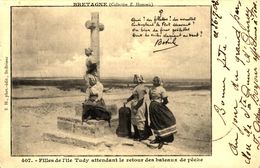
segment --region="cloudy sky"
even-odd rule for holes
[[[27,7],[12,8],[12,55],[13,77],[83,77],[85,66],[85,60],[84,49],[90,46],[90,31],[85,28],[85,22],[91,18],[91,12],[99,12],[100,22],[104,24],[105,28],[100,34],[101,70],[101,77],[130,77],[137,73],[149,78],[155,75],[159,75],[165,78],[196,78],[210,79],[210,73],[210,11],[209,7],[183,7],[159,8],[155,7],[149,8],[99,8],[51,7],[35,7],[31,8]],[[178,46],[169,50],[153,53],[155,39],[149,38],[133,38],[131,35],[131,18],[136,17],[153,17],[160,9],[164,9],[164,14],[179,17],[196,17],[196,23],[191,27],[193,31],[202,31],[200,38],[178,38],[177,41]]]

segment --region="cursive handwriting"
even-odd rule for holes
[[[250,83],[250,69],[248,67],[247,74],[247,84],[249,87]]]
[[[241,36],[241,38],[245,43],[246,44],[250,46],[256,47],[257,44],[254,38],[248,34],[247,34],[244,32],[242,32],[237,29],[233,26],[232,27],[236,30],[237,38],[240,38]]]
[[[244,164],[252,164],[254,159],[256,158],[255,154],[255,150],[260,150],[260,98],[259,75],[258,76],[260,55],[259,54],[257,41],[259,40],[257,36],[259,34],[257,31],[258,25],[259,13],[257,10],[258,2],[255,0],[253,2],[237,0],[234,5],[233,10],[228,17],[231,24],[227,26],[223,26],[219,24],[215,24],[219,29],[227,27],[231,29],[231,33],[227,32],[228,33],[223,32],[223,35],[217,34],[220,39],[224,41],[223,45],[220,42],[216,48],[218,51],[218,55],[216,63],[221,64],[225,70],[223,74],[217,79],[222,79],[224,85],[218,85],[222,90],[222,100],[225,96],[225,107],[221,106],[214,106],[215,111],[217,111],[222,120],[226,120],[226,124],[232,123],[232,132],[235,131],[227,145],[228,145],[233,155],[237,156],[244,161]],[[212,35],[214,35],[213,31],[217,29],[213,24]],[[229,109],[233,109],[231,116],[229,114]],[[259,108],[257,113],[255,112],[255,108]],[[232,108],[232,101],[235,103]],[[224,40],[229,39],[228,43]],[[238,129],[233,129],[235,127]]]
[[[241,86],[241,91],[245,97],[246,95],[247,99],[248,97],[252,97],[251,98],[254,102],[257,106],[259,101],[258,93],[257,89],[254,89],[254,93],[250,93],[250,88],[249,90],[248,86],[244,85]]]
[[[234,115],[232,124],[238,129],[242,136],[243,135],[244,135],[243,131],[239,128],[240,127],[236,125],[239,123],[238,120],[238,111],[237,107],[238,109],[238,104],[237,100],[235,100],[236,104],[234,107],[234,113],[233,111]]]
[[[214,108],[217,113],[218,113],[222,120],[224,124],[225,126],[226,124],[226,123],[223,117],[226,113],[225,109],[221,108],[220,108],[216,105],[214,105]]]
[[[238,70],[236,70],[235,79],[235,81],[231,80],[231,83],[234,88],[235,91],[239,91],[239,89],[238,78],[239,80],[238,76],[239,78],[238,74]]]
[[[157,39],[154,45],[155,47],[160,46],[165,46],[167,47],[160,49],[152,51],[155,52],[153,53],[157,52],[170,49],[178,46],[176,43],[176,38],[168,38],[164,40],[161,38],[159,39]]]
[[[218,52],[218,56],[217,60],[221,62],[222,63],[224,68],[226,68],[229,72],[230,70],[227,65],[227,57],[225,52],[227,48],[227,45],[224,45],[221,50],[221,46],[219,44]]]
[[[238,154],[238,149],[237,151],[238,145],[238,133],[236,133],[235,143],[234,144],[229,142],[229,146],[233,154],[237,156]]]
[[[251,160],[251,152],[250,154],[251,148],[251,144],[246,144],[246,152],[241,152],[243,157],[244,157],[245,161],[245,163],[250,164]]]
[[[155,46],[167,45],[171,45],[178,46],[176,43],[176,38],[168,38],[164,40],[161,38],[159,39],[157,39],[154,45]]]
[[[253,55],[253,59],[256,61],[260,60],[260,56],[257,52],[256,47],[250,47],[250,50]]]
[[[224,107],[225,103],[223,99],[225,98],[226,90],[226,85],[225,81],[226,83],[226,78],[224,78],[222,82],[223,86],[222,91],[222,99],[221,103]]]
[[[213,28],[213,32],[214,38],[218,38],[219,36],[219,30],[218,32],[219,26],[218,27],[219,23],[219,20],[223,19],[222,18],[222,17],[218,12],[219,1],[217,0],[213,0],[212,1],[211,0],[213,9],[212,13],[212,16],[211,25]]]
[[[255,67],[254,70],[254,89],[260,89],[258,82],[258,74],[257,67]]]
[[[260,150],[260,142],[255,135],[254,133],[253,135],[253,141],[257,146],[257,150]],[[258,138],[260,138],[259,136]]]
[[[255,115],[255,121],[253,123],[254,130],[259,133],[260,131],[260,112],[259,110],[257,114],[253,114]]]
[[[173,16],[164,11],[164,9],[159,9],[158,13],[154,15],[145,15],[132,17],[130,20],[131,24],[131,36],[134,38],[145,39],[149,38],[154,40],[154,49],[153,53],[157,52],[171,49],[178,46],[176,42],[177,38],[185,39],[189,38],[190,39],[197,39],[203,37],[203,32],[201,25],[197,24],[197,16],[193,14],[191,15],[177,16],[179,15]]]

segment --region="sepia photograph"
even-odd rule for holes
[[[211,6],[159,6],[119,7],[115,4],[111,8],[101,7],[35,6],[11,6],[11,126],[11,156],[17,156],[153,156],[212,156],[212,113],[211,44]]]

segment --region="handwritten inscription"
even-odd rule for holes
[[[164,48],[160,50],[156,50],[152,52],[156,52],[169,49],[173,48],[179,45],[176,44],[176,37],[174,38],[168,38],[165,40],[164,40],[161,38],[156,40],[155,45],[154,43],[155,48],[157,46],[169,46],[171,47]]]
[[[135,17],[131,18],[131,24],[132,30],[131,28],[132,37],[137,38],[150,38],[148,39],[154,38],[154,45],[155,49],[154,52],[156,52],[170,49],[178,46],[177,42],[179,38],[199,38],[203,36],[203,31],[201,30],[195,30],[194,28],[196,25],[197,18],[194,16],[190,16],[184,17],[167,15],[167,13],[165,13],[163,9],[160,9],[156,15],[148,17],[149,16]]]
[[[222,82],[223,83],[222,94],[222,98],[221,103],[224,107],[225,103],[225,100],[224,102],[226,91],[226,78],[224,78]]]
[[[214,108],[215,110],[221,118],[224,124],[225,125],[226,125],[226,121],[225,121],[224,117],[226,113],[225,109],[223,108],[221,108],[216,105],[214,105]]]
[[[236,133],[236,137],[234,141],[236,142],[232,143],[229,143],[229,146],[231,150],[234,155],[238,155],[238,133]]]
[[[256,115],[255,111],[259,106],[259,93],[258,95],[259,88],[257,75],[258,75],[257,67],[257,64],[252,64],[251,57],[256,63],[259,59],[259,55],[256,49],[257,43],[257,36],[255,32],[257,31],[257,23],[256,19],[257,17],[257,13],[256,2],[253,2],[251,7],[247,6],[244,7],[242,2],[238,1],[237,5],[235,8],[235,13],[231,13],[230,15],[235,22],[232,26],[236,39],[235,56],[235,60],[238,65],[246,68],[241,69],[234,67],[236,74],[240,73],[245,75],[241,77],[244,79],[239,82],[236,77],[235,81],[232,80],[232,84],[238,93],[237,96],[240,97],[238,103],[236,99],[236,105],[234,114],[233,123],[238,129],[242,136],[249,138],[248,141],[244,141],[243,148],[241,145],[241,156],[244,160],[246,164],[250,164],[252,157],[252,151],[253,147],[252,143],[256,143],[256,149],[259,150],[259,141],[256,135],[258,132],[259,121],[257,117],[258,113]],[[234,155],[238,155],[238,153],[234,153],[234,148],[231,148],[231,150]],[[244,122],[242,123],[238,123],[238,118]],[[252,121],[253,114],[256,119]]]
[[[245,152],[241,152],[244,159],[245,163],[250,164],[251,158],[251,152],[250,154],[251,148],[251,144],[246,144],[246,148]]]
[[[218,69],[222,72],[218,78],[218,83],[222,82],[221,89],[222,93],[219,97],[223,103],[219,106],[214,105],[215,112],[216,112],[223,122],[223,127],[230,126],[236,129],[232,129],[233,134],[230,134],[230,139],[227,145],[234,156],[235,156],[243,160],[245,164],[251,164],[253,161],[255,151],[259,152],[260,148],[260,99],[259,94],[260,90],[259,83],[259,64],[260,56],[258,50],[257,36],[258,24],[257,20],[258,16],[257,1],[242,1],[238,0],[234,3],[234,7],[229,16],[222,16],[218,13],[221,8],[221,1],[216,1],[212,0],[212,16],[214,16],[212,22],[212,34],[217,45],[215,49],[215,58]],[[220,21],[224,19],[230,19],[230,25],[222,25]],[[227,34],[218,31],[227,27],[232,31]],[[230,41],[221,41],[224,39],[228,39]],[[235,134],[235,138],[231,136]]]
[[[217,0],[212,0],[212,2],[211,0],[213,9],[212,14],[212,20],[211,24],[213,29],[213,36],[216,38],[218,38],[219,34],[219,30],[218,32],[219,26],[219,22],[222,18],[222,17],[219,13],[218,11],[219,7],[218,8],[219,4],[219,1]]]
[[[219,44],[218,52],[218,56],[217,60],[223,64],[223,67],[229,71],[230,71],[229,67],[227,65],[227,56],[225,51],[227,50],[227,45],[221,46]]]
[[[259,110],[257,114],[253,114],[255,115],[255,121],[253,121],[253,126],[255,131],[258,133],[260,132],[260,112]]]

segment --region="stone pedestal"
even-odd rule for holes
[[[110,128],[107,121],[99,120],[101,121],[94,120],[90,120],[86,122],[82,123],[80,119],[80,118],[73,117],[75,118],[67,117],[58,117],[57,120],[57,128],[60,130],[72,133],[84,135],[91,137],[101,137],[108,133],[110,134],[114,134],[116,129],[118,125],[118,119],[116,118],[112,118],[111,121],[111,126]]]
[[[86,122],[82,123],[81,119],[82,107],[83,106],[79,105],[75,107],[75,116],[58,116],[57,119],[57,130],[53,130],[52,132],[44,133],[43,135],[43,139],[45,140],[62,143],[65,144],[71,144],[76,146],[87,147],[94,146],[98,144],[99,142],[101,143],[104,138],[102,137],[109,135],[116,135],[116,129],[118,126],[118,121],[117,106],[115,105],[108,105],[108,110],[110,110],[112,114],[111,124],[110,128],[109,125],[107,121],[102,120],[96,121],[98,120],[90,120]],[[88,140],[91,139],[91,141]]]

